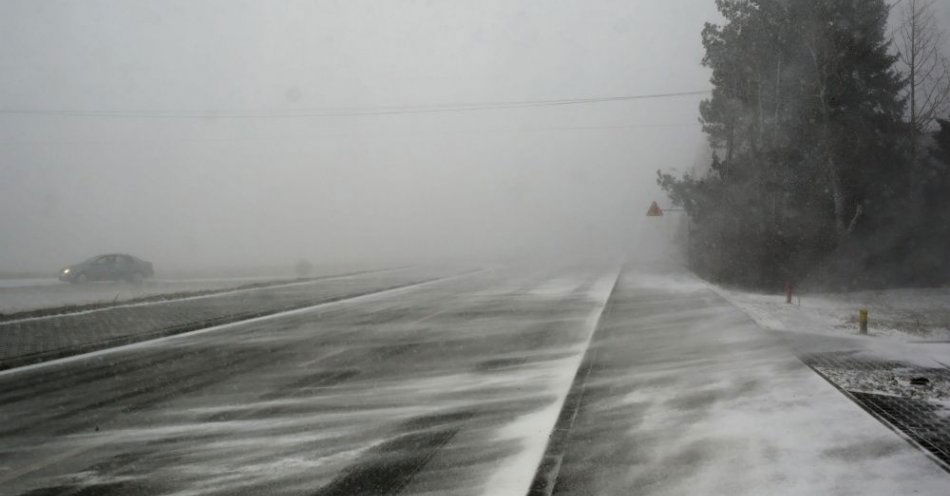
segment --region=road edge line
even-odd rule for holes
[[[602,329],[604,321],[609,312],[613,299],[626,268],[622,266],[619,270],[586,344],[585,350],[568,391],[561,403],[557,419],[549,435],[544,451],[526,495],[531,496],[551,496],[558,478],[567,443],[579,412],[586,389],[586,384],[598,352],[597,348],[591,348],[599,331]]]

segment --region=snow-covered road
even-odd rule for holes
[[[573,495],[606,494],[675,495],[689,494],[772,495],[852,494],[856,495],[947,494],[950,476],[925,455],[867,413],[797,359],[794,350],[783,338],[765,330],[703,283],[679,271],[665,274],[626,272],[613,295],[605,319],[588,352],[591,371],[584,384],[583,398],[562,456],[560,472],[546,494]]]
[[[54,278],[0,279],[0,316],[22,313],[37,313],[62,307],[82,307],[142,300],[160,297],[174,297],[296,282],[302,280],[288,271],[275,271],[270,275],[219,277],[197,277],[155,278],[136,284],[121,281],[109,282],[96,282],[78,285],[61,282]],[[304,279],[315,279],[353,274],[397,269],[380,267],[369,269],[365,267],[344,268],[328,268]]]
[[[531,270],[494,269],[360,297],[250,321],[0,373],[0,493],[18,496],[46,494],[235,495],[451,494],[476,496],[556,494],[946,494],[950,476],[800,362],[787,342],[764,330],[702,283],[680,272],[646,273],[633,267],[624,273],[615,291],[616,267]],[[540,465],[556,447],[559,458],[548,487],[529,489]],[[573,416],[557,447],[547,441],[566,410]],[[314,286],[315,295],[339,290],[330,279]],[[582,384],[585,394],[568,396]]]
[[[377,494],[404,493],[520,495],[526,492],[564,397],[616,277],[616,269],[534,273],[485,272],[409,290],[366,297],[214,331],[180,336],[0,375],[0,401],[4,422],[0,429],[0,484],[5,494],[64,493],[85,488],[91,494]]]

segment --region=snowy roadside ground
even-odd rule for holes
[[[888,361],[904,362],[923,368],[950,367],[950,288],[922,289],[901,289],[847,293],[832,293],[796,296],[791,304],[785,303],[785,295],[752,293],[722,288],[708,283],[710,288],[742,310],[764,329],[810,336],[824,336],[844,339],[847,346],[866,354],[871,354]],[[870,310],[868,335],[859,335],[857,316],[861,308]]]
[[[784,295],[770,295],[750,293],[714,287],[716,291],[741,308],[762,326],[769,329],[837,335],[856,335],[858,310],[864,308],[870,311],[869,335],[908,341],[950,341],[950,288],[923,289],[919,288],[820,294],[795,296],[793,304],[786,304]]]
[[[710,283],[709,287],[746,313],[764,329],[780,333],[795,349],[802,360],[881,420],[890,424],[950,467],[950,288],[923,289],[919,288],[804,295],[787,305],[784,294],[766,295],[721,288]],[[868,335],[858,334],[857,314],[860,309],[868,309],[870,314]]]

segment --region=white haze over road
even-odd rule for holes
[[[648,201],[662,198],[654,183],[656,169],[686,169],[706,159],[696,111],[700,96],[532,108],[367,116],[279,117],[284,114],[337,109],[598,97],[701,90],[709,87],[699,35],[704,22],[718,18],[713,0],[642,1],[526,0],[403,1],[337,0],[262,2],[221,0],[157,1],[92,0],[81,2],[6,0],[0,6],[0,211],[0,273],[53,271],[99,252],[128,251],[150,260],[163,270],[254,265],[289,265],[302,256],[318,263],[381,263],[525,255],[609,254],[629,245]],[[61,115],[63,111],[141,113],[140,117]],[[942,24],[950,27],[950,3],[938,2]],[[258,118],[215,118],[216,114],[260,114]]]
[[[615,1],[431,1],[114,2],[4,1],[0,7],[1,109],[41,113],[0,113],[0,230],[3,234],[0,272],[50,271],[100,252],[128,251],[154,262],[157,268],[290,264],[300,257],[319,263],[380,262],[532,255],[605,255],[628,245],[648,203],[660,196],[655,185],[656,169],[689,168],[699,159],[704,140],[697,122],[698,96],[533,108],[368,116],[280,117],[289,113],[341,109],[620,96],[708,89],[708,72],[700,66],[702,24],[716,16],[713,1],[641,2]],[[142,113],[137,117],[61,115],[61,111]],[[215,113],[264,114],[256,118],[214,118]]]

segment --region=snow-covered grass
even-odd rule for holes
[[[792,304],[786,304],[784,294],[760,294],[717,288],[718,292],[747,313],[760,325],[767,329],[836,335],[856,335],[858,331],[858,311],[866,308],[869,312],[869,335],[896,339],[904,341],[950,341],[950,288],[920,289],[897,289],[843,293],[831,293],[796,295]]]

